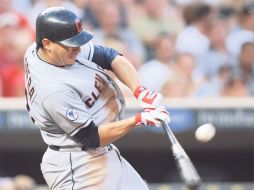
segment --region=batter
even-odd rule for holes
[[[27,109],[35,126],[39,127],[43,140],[49,146],[42,159],[41,168],[44,178],[50,189],[57,190],[148,190],[147,186],[135,169],[121,156],[117,148],[111,143],[125,135],[132,129],[142,124],[154,126],[160,126],[160,120],[169,121],[169,116],[165,109],[159,107],[158,102],[161,97],[159,93],[148,90],[141,86],[136,71],[129,61],[113,49],[91,44],[93,34],[83,29],[82,24],[76,14],[62,7],[51,7],[42,12],[36,19],[36,42],[29,47],[24,58],[26,89]],[[104,70],[110,70],[133,91],[136,97],[146,108],[150,108],[130,118],[122,119],[125,103],[122,95],[116,83],[106,74]]]

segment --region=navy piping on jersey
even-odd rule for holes
[[[92,48],[90,43],[88,43],[89,47],[90,47],[89,50],[88,60],[91,60],[90,55],[91,57],[91,48]]]
[[[72,163],[71,154],[70,152],[70,163],[72,175],[71,178],[72,176],[72,182],[73,182],[72,186],[72,190],[74,190],[74,183],[75,185],[74,176],[74,172],[72,167]]]

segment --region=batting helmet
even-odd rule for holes
[[[54,42],[57,42],[65,46],[70,47],[78,47],[85,44],[93,38],[93,35],[89,32],[84,30],[81,22],[77,15],[70,11],[62,7],[52,7],[45,10],[41,13],[39,15],[36,20],[36,40],[37,46],[38,48],[43,47],[42,41],[45,37],[46,38]]]

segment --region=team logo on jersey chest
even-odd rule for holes
[[[71,108],[66,111],[66,116],[69,120],[73,121],[77,119],[78,118],[78,114],[76,110],[75,112],[75,110]]]

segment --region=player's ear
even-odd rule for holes
[[[50,49],[50,46],[52,42],[48,39],[46,38],[45,37],[42,41],[43,47],[45,49]]]

